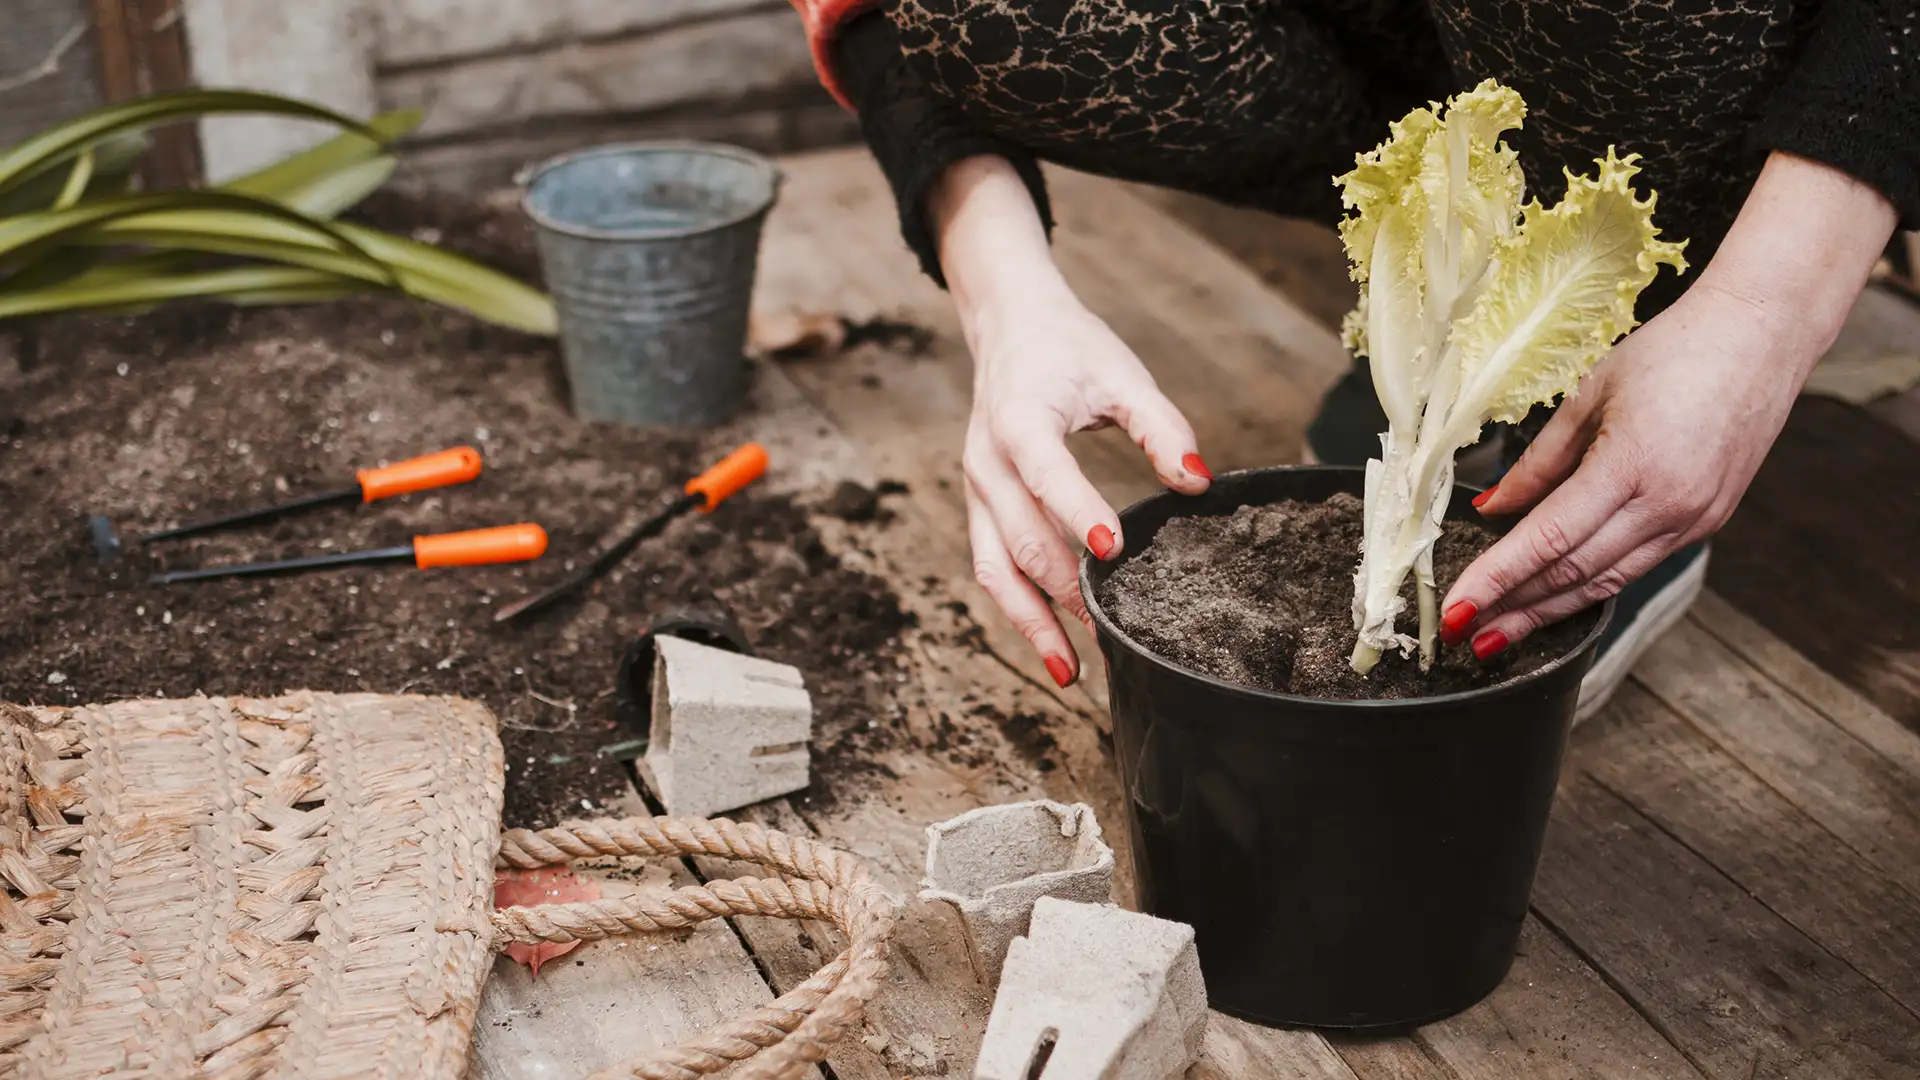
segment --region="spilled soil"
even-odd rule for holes
[[[1177,518],[1168,522],[1142,552],[1120,566],[1099,586],[1098,602],[1127,634],[1156,653],[1216,678],[1257,688],[1328,699],[1402,699],[1438,695],[1486,686],[1534,671],[1567,653],[1591,630],[1597,611],[1546,628],[1483,664],[1464,646],[1442,646],[1432,672],[1420,672],[1417,661],[1389,653],[1366,678],[1351,669],[1353,577],[1362,530],[1362,501],[1350,495],[1338,495],[1322,503],[1284,502],[1262,507],[1241,507],[1232,515]],[[1435,574],[1442,595],[1470,562],[1494,543],[1497,534],[1473,522],[1449,522],[1435,548]],[[1415,611],[1411,578],[1405,593],[1408,613]]]
[[[816,798],[832,799],[885,728],[869,724],[885,714],[907,616],[884,581],[840,565],[809,522],[823,512],[882,529],[889,492],[845,486],[815,508],[755,486],[710,515],[688,515],[572,603],[512,624],[494,625],[491,611],[549,583],[610,533],[733,445],[726,431],[700,437],[581,423],[568,415],[555,345],[391,297],[372,297],[313,307],[249,310],[185,304],[140,317],[51,319],[0,328],[0,564],[0,700],[56,706],[146,695],[266,695],[297,689],[457,694],[485,702],[499,717],[508,758],[506,824],[531,826],[598,812],[627,789],[624,766],[596,751],[631,734],[616,729],[612,689],[618,655],[658,612],[688,604],[719,604],[740,622],[758,653],[802,668],[816,706]],[[105,513],[126,537],[187,520],[352,484],[356,469],[460,444],[481,450],[486,470],[477,482],[363,506],[325,508],[259,526],[128,550],[118,563],[101,565],[87,536],[85,516]],[[403,564],[344,568],[297,576],[150,586],[153,570],[403,544],[416,534],[538,521],[552,537],[547,555],[533,564],[425,571]],[[380,195],[358,216],[476,256],[532,279],[538,272],[529,235],[511,212],[478,204]]]

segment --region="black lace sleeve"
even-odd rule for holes
[[[947,285],[938,262],[938,244],[924,211],[926,196],[948,165],[970,156],[996,155],[1009,160],[1026,183],[1044,227],[1051,234],[1053,223],[1044,179],[1034,156],[1020,147],[977,131],[954,107],[931,90],[910,69],[892,25],[883,12],[873,11],[857,17],[840,32],[836,47],[841,82],[858,114],[866,141],[882,169],[895,195],[903,237],[927,274],[944,289]]]
[[[1920,0],[1826,0],[1793,72],[1772,101],[1753,137],[1760,151],[1784,151],[1826,163],[1876,187],[1897,206],[1904,229],[1920,229]]]

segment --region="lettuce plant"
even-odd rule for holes
[[[1381,457],[1367,463],[1362,557],[1355,579],[1353,668],[1365,675],[1390,648],[1410,657],[1417,647],[1423,669],[1433,662],[1439,623],[1432,557],[1452,490],[1454,453],[1475,442],[1488,422],[1519,422],[1532,407],[1575,392],[1582,377],[1635,324],[1634,302],[1662,263],[1684,274],[1683,243],[1661,241],[1652,220],[1655,197],[1637,198],[1630,182],[1638,171],[1636,155],[1599,159],[1597,176],[1567,175],[1567,194],[1550,209],[1536,200],[1523,204],[1524,180],[1516,152],[1499,139],[1521,125],[1526,106],[1518,93],[1490,79],[1441,105],[1416,110],[1391,126],[1389,139],[1356,159],[1356,168],[1337,179],[1348,211],[1340,230],[1362,296],[1343,327],[1347,345],[1367,360],[1388,424]],[[1396,629],[1407,574],[1416,575],[1418,638]]]

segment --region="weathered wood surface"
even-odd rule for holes
[[[542,965],[539,974],[503,955],[496,958],[480,1003],[468,1073],[473,1080],[582,1079],[595,1071],[674,1044],[685,1037],[766,1004],[775,997],[729,922],[715,919],[683,933],[627,937],[587,943]],[[617,859],[586,864],[577,872],[598,882],[604,896],[659,895],[697,880],[678,859]],[[611,816],[644,815],[649,810],[636,794],[606,809]]]
[[[1568,1078],[1920,1077],[1920,741],[1871,690],[1885,668],[1834,670],[1714,595],[1649,656],[1614,707],[1576,734],[1514,973],[1485,1003],[1406,1038],[1358,1039],[1269,1030],[1216,1015],[1191,1080],[1564,1080]],[[828,1063],[842,1080],[969,1075],[990,1002],[971,974],[953,917],[916,899],[927,825],[978,805],[1042,795],[1091,803],[1124,863],[1126,822],[1106,744],[1101,672],[1091,650],[1081,684],[1061,692],[972,582],[957,464],[971,372],[946,296],[919,275],[898,240],[885,187],[862,153],[795,158],[763,252],[760,306],[904,318],[934,331],[932,348],[913,358],[873,346],[763,370],[753,411],[736,432],[761,437],[785,465],[769,482],[816,493],[843,479],[907,481],[891,526],[819,522],[826,542],[850,561],[888,577],[922,625],[905,639],[908,662],[897,696],[902,737],[880,755],[869,791],[825,805],[797,795],[741,814],[863,855],[908,905],[896,941],[892,980],[861,1040],[840,1047]],[[1193,422],[1208,458],[1220,469],[1292,460],[1319,391],[1345,361],[1331,334],[1228,257],[1116,186],[1056,172],[1059,259],[1085,300],[1132,345]],[[741,918],[736,930],[778,991],[797,983],[843,945],[829,928]],[[1088,474],[1117,505],[1154,489],[1138,453],[1124,438],[1108,433],[1073,441]]]

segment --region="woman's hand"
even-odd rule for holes
[[[1088,618],[1078,585],[1078,541],[1101,559],[1116,558],[1125,546],[1116,512],[1086,478],[1064,443],[1069,433],[1118,425],[1142,447],[1162,482],[1188,495],[1203,492],[1211,478],[1197,453],[1192,429],[1129,348],[1077,300],[1054,265],[1032,200],[1012,167],[999,158],[972,158],[952,166],[928,202],[941,240],[941,260],[975,364],[974,397],[963,454],[970,537],[977,581],[1039,653],[1053,679],[1064,688],[1078,676],[1079,661],[1048,599],[1086,624]]]
[[[1834,339],[1896,224],[1892,205],[1877,192],[1826,166],[1777,153],[1768,163],[1728,237],[1699,279],[1679,301],[1622,341],[1597,367],[1574,398],[1563,403],[1517,464],[1478,504],[1486,516],[1527,513],[1514,530],[1467,568],[1443,602],[1443,636],[1452,644],[1471,638],[1473,651],[1484,660],[1540,628],[1605,600],[1680,548],[1711,535],[1728,520],[1783,426],[1800,387]]]

